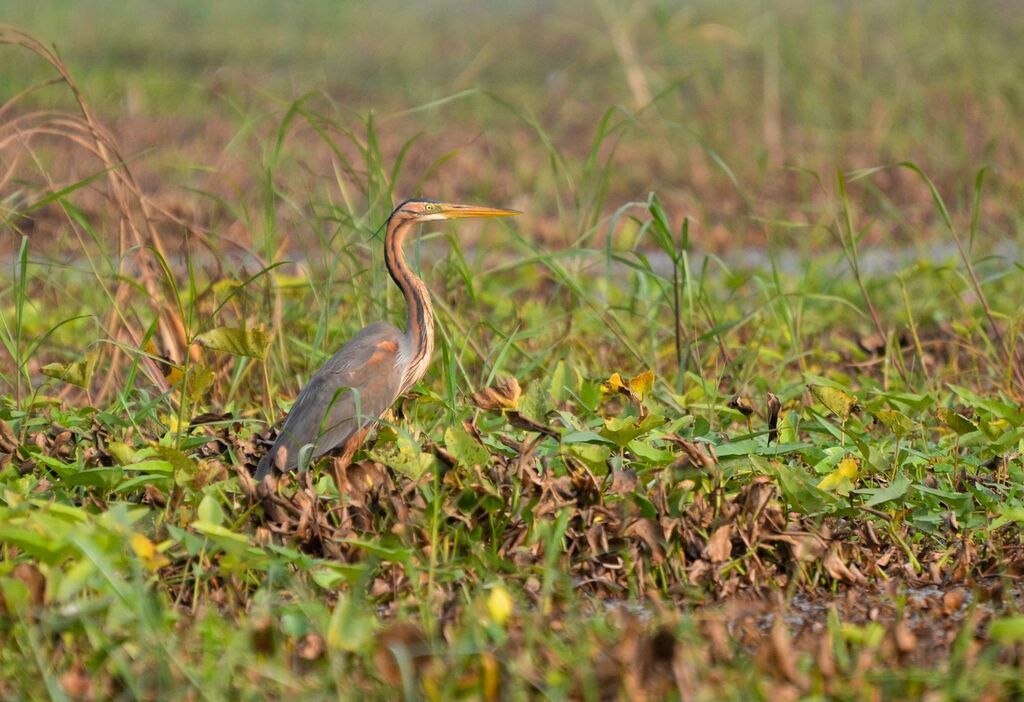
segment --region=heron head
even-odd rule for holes
[[[447,203],[424,199],[412,199],[404,202],[397,207],[396,214],[403,214],[409,219],[419,222],[464,218],[505,217],[519,215],[521,211],[483,206]]]

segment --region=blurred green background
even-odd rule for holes
[[[391,2],[115,2],[103,0],[0,2],[0,18],[56,45],[88,96],[132,153],[155,149],[187,175],[200,160],[213,161],[247,126],[309,92],[352,121],[375,112],[386,158],[395,159],[408,137],[421,134],[411,165],[421,170],[450,153],[465,154],[439,170],[436,189],[449,196],[480,193],[527,197],[534,211],[556,218],[567,202],[587,217],[658,190],[672,215],[692,215],[705,225],[708,246],[721,248],[738,237],[760,241],[766,220],[814,218],[817,185],[797,169],[810,169],[830,183],[836,173],[912,160],[931,176],[956,210],[966,207],[977,170],[992,166],[994,196],[986,200],[987,227],[1003,236],[1019,230],[1021,220],[1024,102],[1024,15],[1018,3],[1001,1],[725,2]],[[916,175],[887,170],[856,196],[876,214],[900,209],[901,216],[873,226],[869,236],[919,240],[934,223],[929,194]],[[37,59],[7,48],[0,63],[0,83],[4,98],[49,74]],[[586,160],[597,140],[599,156],[612,164],[594,196],[582,193]],[[617,105],[611,121],[621,125],[621,143],[597,139],[605,112]],[[538,227],[539,236],[570,241],[553,220]],[[561,159],[565,173],[547,174],[549,162]],[[423,174],[407,172],[407,191]]]

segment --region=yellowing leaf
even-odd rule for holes
[[[637,402],[642,402],[645,396],[653,389],[654,375],[653,371],[647,371],[630,379],[628,382],[624,381],[619,373],[613,373],[604,384],[605,388],[610,392],[614,393],[618,392],[628,396],[631,399]]]
[[[393,468],[414,479],[419,478],[434,465],[435,459],[432,454],[422,452],[420,446],[405,432],[400,432],[395,441],[383,445],[379,442],[367,453],[372,459]]]
[[[213,350],[227,353],[237,356],[251,357],[261,360],[265,359],[267,350],[272,340],[271,332],[261,329],[253,329],[249,330],[226,327],[220,327],[201,334],[195,338],[194,343]]]
[[[850,455],[841,460],[835,470],[822,478],[817,487],[823,490],[834,491],[841,487],[844,483],[848,483],[852,486],[858,477],[859,469],[859,464],[857,460]]]
[[[630,389],[640,401],[643,401],[646,395],[650,393],[653,387],[655,375],[653,371],[649,370],[630,379],[628,384]]]
[[[966,417],[949,409],[950,408],[941,407],[936,410],[936,417],[944,424],[955,432],[960,435],[966,434],[977,430],[977,426]]]
[[[170,561],[164,556],[158,552],[156,547],[150,539],[140,533],[136,533],[131,536],[130,544],[136,555],[146,568],[151,571],[157,570],[161,567],[168,565]]]
[[[857,402],[856,398],[841,390],[826,386],[816,385],[808,385],[809,389],[814,397],[831,412],[837,416],[843,422],[847,421],[851,413],[857,406]]]
[[[42,367],[41,372],[46,376],[51,377],[81,388],[89,388],[98,358],[98,353],[92,351],[83,359],[67,364],[51,363]]]
[[[180,382],[182,376],[186,378],[184,385],[184,394],[188,401],[193,403],[200,400],[213,383],[215,379],[214,373],[210,370],[200,365],[193,365],[189,367],[187,376],[183,376],[180,371],[175,370],[176,376]]]
[[[901,438],[907,434],[915,428],[916,424],[905,415],[895,410],[884,408],[877,410],[874,414],[875,418],[894,434],[897,438]]]

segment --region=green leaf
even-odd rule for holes
[[[206,494],[202,499],[197,509],[197,515],[200,522],[218,525],[222,525],[224,521],[224,513],[219,501],[213,494]]]
[[[460,427],[450,426],[444,431],[445,448],[464,466],[486,466],[489,462],[489,454],[484,446],[479,443],[470,433]]]
[[[967,434],[978,430],[977,426],[964,416],[946,407],[941,407],[936,410],[936,416],[940,421],[959,435]]]
[[[1015,644],[1024,640],[1024,615],[1016,615],[1005,617],[992,621],[988,631],[990,638],[1002,644],[1007,645]]]
[[[536,422],[543,423],[548,409],[547,401],[545,391],[539,383],[533,382],[528,385],[526,389],[520,397],[518,405],[518,410],[523,416]]]
[[[619,448],[623,448],[631,441],[645,434],[652,429],[665,423],[665,418],[654,414],[641,418],[629,418],[609,417],[604,420],[605,426],[599,431],[600,435],[614,442]]]
[[[603,473],[607,467],[607,461],[611,454],[611,449],[608,445],[602,444],[577,443],[570,445],[567,449],[569,454],[576,457],[588,466],[591,470],[595,470]]]
[[[376,618],[364,604],[354,601],[350,595],[346,594],[339,597],[327,628],[326,643],[330,648],[352,652],[360,651],[368,644],[375,628]]]
[[[135,462],[136,458],[136,451],[132,447],[120,442],[112,441],[107,444],[107,450],[115,459],[120,465],[127,465]]]
[[[262,329],[255,329],[249,330],[226,327],[220,327],[198,335],[193,342],[208,349],[236,355],[264,360],[272,338],[271,333]]]
[[[863,503],[863,507],[873,507],[899,498],[906,494],[912,482],[906,475],[900,475],[887,486],[879,489],[865,489],[854,491],[859,494],[871,495],[870,499]]]
[[[560,360],[556,365],[555,369],[552,373],[548,389],[549,396],[554,403],[561,403],[567,398],[568,394],[567,382],[569,377],[568,367],[564,360]]]

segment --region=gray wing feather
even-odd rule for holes
[[[285,470],[293,470],[297,467],[300,450],[307,445],[313,445],[311,458],[317,458],[343,443],[356,432],[378,419],[396,399],[401,386],[402,372],[398,365],[406,341],[398,329],[387,323],[375,323],[365,328],[321,367],[298,395],[272,448],[260,461],[255,478],[261,479],[276,467],[276,455],[282,447],[287,450]],[[392,342],[400,352],[387,355],[378,345],[382,342]]]

